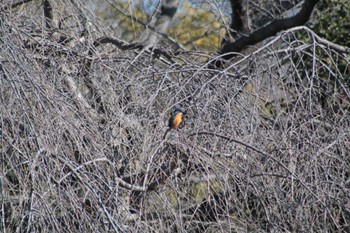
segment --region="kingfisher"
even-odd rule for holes
[[[163,137],[163,141],[165,139],[168,132],[172,129],[174,129],[178,127],[181,123],[183,119],[183,115],[186,113],[183,110],[183,109],[177,107],[174,111],[170,118],[169,117],[168,127],[169,127],[166,131]]]
[[[181,108],[175,108],[174,112],[173,113],[169,119],[169,123],[168,124],[169,128],[174,129],[172,128],[177,128],[181,123],[183,118],[184,112]]]

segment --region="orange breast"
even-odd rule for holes
[[[178,115],[177,113],[173,122],[173,128],[177,127],[178,126],[179,126],[182,121],[182,113],[178,113]]]

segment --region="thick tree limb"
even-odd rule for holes
[[[231,22],[229,30],[226,31],[226,35],[225,36],[222,40],[221,45],[222,49],[226,44],[229,44],[233,39],[238,37],[239,36],[239,32],[243,30],[244,28],[244,26],[242,16],[243,12],[242,11],[242,7],[241,0],[231,0],[231,7],[232,11],[231,16]]]
[[[279,19],[272,22],[263,27],[262,27],[255,31],[249,36],[243,36],[239,38],[235,41],[231,43],[225,43],[221,49],[220,54],[226,54],[221,57],[225,60],[228,60],[236,56],[232,53],[239,52],[249,45],[253,45],[264,40],[265,39],[275,35],[279,32],[296,26],[301,26],[307,22],[315,6],[320,0],[305,0],[300,11],[295,15],[291,17],[283,19]],[[216,61],[214,65],[217,67],[221,67],[220,62]]]
[[[48,29],[52,28],[53,25],[52,24],[53,18],[52,7],[49,1],[50,0],[44,0],[43,3],[43,10],[45,18],[45,22],[46,26]]]
[[[232,11],[230,28],[229,33],[232,37],[237,36],[238,32],[242,30],[244,25],[243,26],[242,13],[242,7],[241,0],[231,0],[231,5]]]

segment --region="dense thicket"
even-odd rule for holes
[[[197,50],[171,50],[166,39],[159,46],[146,48],[143,44],[126,42],[115,36],[106,25],[97,20],[94,8],[84,1],[61,0],[57,1],[22,1],[17,7],[12,0],[0,4],[0,161],[0,227],[2,232],[255,232],[338,232],[350,230],[350,119],[349,48],[325,40],[303,25],[286,30],[242,54],[238,53],[221,68],[209,66],[220,57]],[[169,115],[175,106],[180,106],[187,111],[181,128],[173,130],[163,139]]]

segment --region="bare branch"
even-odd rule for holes
[[[0,195],[1,207],[0,228],[7,232],[56,231],[79,232],[231,232],[251,232],[259,229],[264,232],[323,232],[326,226],[331,232],[348,231],[350,198],[349,194],[350,148],[349,128],[350,120],[349,49],[326,41],[304,26],[290,28],[248,54],[231,53],[218,56],[235,55],[235,60],[224,69],[208,69],[208,64],[215,60],[212,54],[197,51],[173,53],[167,44],[160,49],[126,41],[108,35],[113,32],[102,23],[94,10],[95,1],[69,0],[58,0],[50,2],[45,14],[49,19],[51,10],[56,25],[48,29],[42,18],[37,18],[37,12],[43,12],[42,1],[1,12],[0,89]],[[183,108],[187,113],[177,129],[168,130],[167,122],[174,106]],[[215,7],[228,6],[228,2],[216,1],[208,6],[210,11],[227,12]],[[239,18],[239,6],[232,6],[238,13],[232,17]],[[275,16],[267,7],[262,13]],[[237,25],[238,34],[242,34],[241,26]]]
[[[9,6],[5,6],[0,9],[0,11],[7,11],[7,10],[15,8],[24,4],[33,1],[31,0],[21,0],[23,1],[19,1],[15,3],[13,3]]]
[[[299,13],[291,17],[283,19],[278,19],[258,29],[248,36],[242,36],[233,42],[224,44],[219,54],[227,54],[221,57],[225,60],[228,60],[234,57],[232,53],[241,51],[248,46],[256,44],[270,37],[275,35],[279,32],[287,29],[305,24],[308,20],[315,6],[320,0],[305,0]]]

